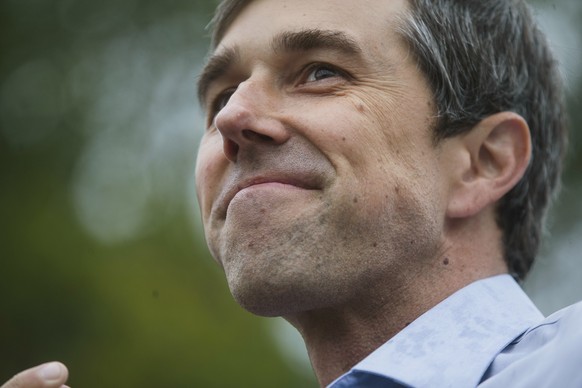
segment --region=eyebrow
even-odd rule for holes
[[[302,52],[319,49],[336,51],[350,56],[361,55],[362,50],[355,40],[342,31],[317,29],[307,29],[298,31],[285,31],[278,34],[271,40],[271,48],[275,53],[296,52]],[[198,99],[204,107],[204,98],[211,84],[216,80],[224,76],[235,63],[240,60],[239,49],[237,46],[223,49],[219,52],[212,55],[208,61],[200,75],[198,82]]]
[[[204,106],[204,98],[211,83],[223,76],[234,63],[238,62],[240,57],[238,49],[230,47],[222,50],[218,53],[213,54],[209,59],[203,69],[200,75],[197,83],[198,93],[198,98],[201,104]]]
[[[317,49],[321,49],[338,51],[350,55],[360,54],[361,50],[356,41],[343,32],[335,30],[308,29],[295,32],[283,32],[275,36],[271,43],[272,49],[277,52],[307,51]]]

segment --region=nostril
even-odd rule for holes
[[[223,138],[223,150],[224,154],[228,160],[232,162],[236,162],[237,156],[239,149],[239,145],[236,143],[226,138]]]
[[[246,129],[242,131],[242,136],[246,139],[252,141],[252,140],[265,142],[274,140],[273,139],[273,138],[267,135],[262,134],[251,130]]]

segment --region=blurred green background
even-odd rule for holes
[[[193,187],[195,153],[203,125],[195,94],[195,81],[210,42],[204,29],[216,2],[196,0],[0,0],[0,383],[21,369],[49,360],[61,360],[71,368],[71,387],[304,387],[316,386],[297,335],[281,320],[254,317],[233,303],[222,274],[207,252],[201,233]],[[565,189],[551,217],[552,234],[526,288],[546,313],[582,298],[581,269],[582,206],[581,137],[577,129],[581,122],[582,8],[577,0],[535,2],[539,18],[559,56],[568,85],[569,108],[572,113],[572,146],[564,182]]]

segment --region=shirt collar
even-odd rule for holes
[[[475,387],[497,354],[531,326],[544,317],[510,275],[500,275],[474,282],[453,294],[417,319],[355,366],[351,370],[381,375],[414,387],[432,386],[445,387]]]

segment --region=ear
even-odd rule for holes
[[[458,136],[455,140],[452,151],[452,165],[450,159],[449,164],[451,175],[451,187],[447,209],[447,216],[451,218],[463,218],[473,216],[490,205],[496,202],[515,186],[525,173],[531,157],[531,140],[529,128],[522,116],[512,112],[501,112],[485,118],[467,133]]]

